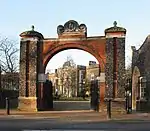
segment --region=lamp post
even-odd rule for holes
[[[90,94],[91,98],[90,103],[90,107],[93,111],[94,109],[94,74],[91,74],[90,88]]]
[[[68,75],[66,79],[67,83],[67,97],[69,97],[69,79]]]
[[[55,96],[58,97],[58,77],[56,75],[54,84],[55,90]]]
[[[82,95],[84,100],[86,95],[85,84],[85,80],[83,78],[82,83],[82,90],[83,94]]]

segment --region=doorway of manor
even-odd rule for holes
[[[50,60],[47,65],[45,71],[46,76],[47,74],[47,79],[51,81],[53,86],[52,85],[53,91],[53,110],[58,110],[56,111],[65,110],[88,110],[92,109],[91,106],[92,103],[91,100],[96,103],[96,101],[97,100],[99,96],[98,93],[100,92],[93,92],[93,91],[91,87],[91,82],[93,79],[95,80],[99,77],[101,72],[97,59],[87,52],[77,49],[68,49],[58,53],[50,59]],[[91,92],[95,93],[93,97],[93,94],[91,99]],[[94,88],[98,88],[96,84],[95,82]],[[85,59],[79,59],[80,57]],[[96,95],[98,95],[98,96],[96,100],[96,98]],[[94,108],[96,105],[93,108],[94,111]]]
[[[139,95],[140,97],[139,93],[140,95],[139,86],[139,79],[141,75],[140,72],[139,68],[136,66],[135,66],[133,70],[132,81],[132,110],[135,111],[137,110],[137,100],[141,99],[140,98]]]
[[[88,36],[87,27],[85,24],[80,24],[73,20],[69,20],[63,25],[58,25],[57,30],[58,38],[46,38],[40,33],[34,30],[34,26],[32,26],[32,30],[24,32],[20,34],[21,38],[20,49],[20,72],[19,95],[19,110],[44,110],[44,83],[46,80],[45,70],[48,63],[51,59],[54,56],[58,53],[64,50],[73,49],[79,49],[85,51],[89,53],[96,58],[99,64],[100,69],[99,78],[100,83],[99,84],[99,91],[100,105],[104,105],[104,98],[114,98],[122,97],[124,93],[122,89],[124,86],[124,81],[122,76],[120,75],[124,74],[125,58],[125,39],[126,29],[122,28],[123,27],[118,27],[116,22],[114,22],[114,26],[106,29],[105,31],[105,35],[101,36]],[[85,59],[80,57],[79,59]]]

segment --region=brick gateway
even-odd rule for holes
[[[57,28],[58,38],[46,38],[40,33],[34,30],[34,26],[33,25],[32,30],[24,32],[20,34],[21,39],[20,44],[20,72],[19,95],[19,110],[36,111],[43,108],[42,104],[43,102],[43,82],[39,81],[39,75],[45,74],[45,69],[47,64],[52,57],[59,52],[68,49],[80,49],[90,53],[97,59],[100,65],[100,88],[99,86],[100,94],[100,109],[103,109],[104,101],[105,98],[112,98],[116,100],[124,97],[124,78],[123,76],[125,72],[125,41],[126,29],[122,28],[123,27],[118,27],[116,22],[114,22],[114,26],[106,29],[104,36],[97,36],[87,37],[87,28],[85,24],[80,24],[73,20],[69,20],[63,25],[59,25]],[[106,74],[105,75],[105,79],[102,78],[102,73]]]

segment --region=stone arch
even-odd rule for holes
[[[132,77],[132,110],[136,110],[136,104],[137,106],[136,102],[138,95],[138,79],[140,76],[140,71],[138,67],[136,65],[133,70]]]

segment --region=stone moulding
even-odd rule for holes
[[[125,32],[126,34],[126,29],[121,27],[112,27],[107,29],[106,28],[105,33],[116,32]]]
[[[112,33],[121,32],[119,33],[124,32],[122,33],[126,34],[126,29],[122,27],[118,27],[117,24],[117,23],[115,20],[113,24],[115,26],[105,29],[105,34],[108,33]]]
[[[71,34],[69,33],[74,34],[82,33],[86,34],[87,32],[87,28],[85,24],[80,24],[79,26],[78,22],[77,22],[73,20],[71,20],[67,21],[64,25],[63,27],[63,25],[59,25],[57,28],[57,31],[58,35],[61,35],[65,33],[66,34]]]
[[[28,31],[22,32],[20,35],[20,37],[38,37],[40,39],[44,39],[43,35],[40,33],[34,30],[34,26],[32,24],[32,29]]]
[[[21,37],[37,37],[41,39],[43,39],[44,38],[42,34],[36,31],[26,31],[20,34]]]

